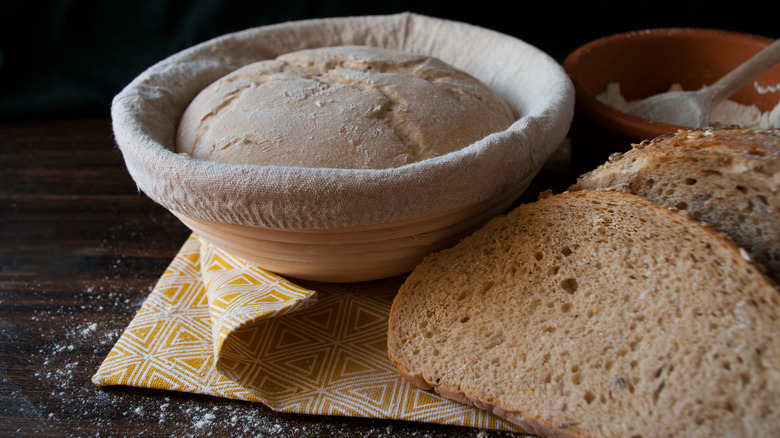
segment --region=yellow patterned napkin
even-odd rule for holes
[[[417,389],[401,378],[387,357],[386,346],[387,319],[391,304],[401,282],[398,278],[365,283],[345,284],[304,283],[308,288],[301,287],[199,240],[194,234],[185,243],[137,314],[108,355],[93,378],[96,385],[119,385],[172,390],[261,402],[276,410],[293,413],[385,418],[500,429],[520,430],[511,424],[487,412],[442,398],[433,393]]]

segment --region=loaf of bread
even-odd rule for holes
[[[400,372],[418,387],[435,390],[443,396],[490,410],[539,435],[575,437],[651,437],[776,436],[780,428],[780,293],[731,239],[679,211],[659,206],[642,197],[623,192],[602,190],[567,192],[524,205],[492,221],[454,247],[429,256],[410,275],[393,302],[389,318],[388,353]]]
[[[405,52],[366,46],[338,46],[295,52],[245,66],[218,80],[199,93],[182,115],[176,142],[177,151],[201,159],[234,164],[269,165],[326,168],[382,169],[396,167],[445,154],[466,147],[490,134],[504,130],[515,121],[513,111],[498,94],[473,77],[435,58]]]
[[[636,145],[629,151],[579,178],[569,190],[608,188],[627,189],[656,203],[686,210],[695,218],[707,222],[717,229],[729,235],[767,269],[769,275],[780,284],[780,130],[765,130],[734,128],[722,128],[702,131],[683,130]]]

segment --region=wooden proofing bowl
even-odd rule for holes
[[[645,119],[617,110],[596,99],[609,83],[619,83],[622,94],[629,102],[667,91],[672,84],[678,83],[686,90],[696,90],[715,81],[772,42],[771,38],[723,30],[687,28],[664,28],[629,32],[608,36],[588,43],[576,49],[564,60],[563,65],[573,82],[576,93],[576,115],[572,129],[573,145],[572,154],[581,171],[587,171],[604,162],[612,152],[625,152],[635,143],[683,128],[682,127]],[[749,105],[754,104],[762,111],[769,111],[780,101],[780,65],[777,65],[731,97],[734,101]]]
[[[204,240],[271,271],[296,278],[334,282],[348,282],[372,280],[409,272],[427,254],[453,243],[511,205],[520,196],[545,161],[563,141],[574,113],[574,91],[562,67],[546,54],[515,38],[471,25],[406,13],[397,15],[308,20],[250,29],[211,40],[179,53],[148,69],[116,96],[112,109],[115,136],[131,175],[144,193],[167,208]],[[305,48],[352,44],[377,46],[435,56],[475,76],[499,93],[515,112],[517,120],[506,130],[489,136],[461,150],[394,169],[314,169],[274,166],[239,166],[194,159],[175,152],[174,140],[180,117],[191,100],[208,84],[243,65]]]

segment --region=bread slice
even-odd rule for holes
[[[703,131],[684,130],[636,145],[628,152],[584,175],[569,190],[604,188],[625,188],[656,203],[687,210],[694,218],[705,221],[731,237],[767,269],[769,275],[780,284],[780,130],[760,130],[736,128],[723,128]]]
[[[780,428],[780,294],[740,248],[727,237],[677,211],[658,206],[641,197],[617,191],[567,192],[522,206],[494,220],[452,248],[430,255],[411,273],[394,300],[389,318],[388,351],[399,372],[420,388],[433,389],[445,397],[489,409],[535,434],[567,437],[776,436]]]

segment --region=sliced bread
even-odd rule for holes
[[[722,128],[703,131],[680,130],[676,133],[638,144],[622,156],[616,155],[611,161],[584,175],[569,190],[605,188],[627,189],[656,203],[687,210],[694,218],[705,221],[731,237],[767,269],[768,274],[780,284],[780,130],[760,130],[736,128]]]
[[[393,302],[389,318],[388,351],[399,372],[421,389],[434,389],[445,397],[488,409],[538,435],[574,437],[651,437],[776,436],[780,428],[780,295],[743,250],[722,234],[680,212],[653,204],[644,198],[622,191],[567,192],[522,206],[494,220],[452,248],[428,256],[410,275]]]

